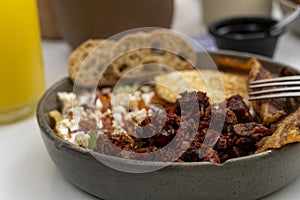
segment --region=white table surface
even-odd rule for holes
[[[70,199],[74,200],[89,199],[95,199],[95,198],[80,190],[65,180],[60,172],[50,158],[43,143],[35,117],[31,116],[25,120],[13,124],[0,126],[0,200],[17,200],[22,199],[37,200]],[[43,41],[43,49],[46,79],[48,87],[59,79],[67,75],[67,60],[71,51],[68,45],[62,41]],[[197,0],[191,0],[187,1],[177,0],[173,28],[189,35],[195,35],[203,32],[203,28],[201,28],[200,23],[199,6]],[[288,33],[280,38],[274,59],[300,69],[300,38]],[[275,193],[264,198],[266,200],[280,200],[284,199],[293,200],[300,200],[300,176],[288,186]]]

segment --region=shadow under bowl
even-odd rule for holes
[[[49,111],[60,108],[57,98],[57,92],[62,91],[72,92],[73,84],[69,78],[65,78],[51,86],[40,101],[37,111],[37,118],[43,140],[50,156],[64,176],[73,184],[85,191],[97,197],[104,199],[162,199],[166,200],[195,199],[208,199],[221,200],[225,199],[238,200],[242,199],[247,200],[260,198],[280,189],[288,184],[297,177],[300,172],[300,144],[290,144],[278,150],[273,150],[261,153],[229,160],[222,164],[216,164],[204,162],[184,163],[171,163],[161,168],[164,164],[160,162],[140,162],[113,157],[93,152],[70,143],[58,136],[53,129],[54,123],[49,116]],[[116,170],[107,166],[105,162],[108,162],[129,167],[157,167],[158,170],[146,173],[130,173]],[[235,59],[245,60],[255,56],[250,54],[226,51],[209,52],[213,59],[218,56],[224,56]],[[277,72],[284,65],[264,57],[256,56],[266,68],[273,72]],[[207,63],[207,55],[203,53],[198,53],[198,64],[204,67]],[[99,162],[99,158],[104,162]]]
[[[216,21],[208,26],[210,34],[214,36],[217,45],[219,49],[223,49],[239,51],[247,52],[252,53],[259,54],[264,56],[273,57],[274,51],[276,47],[278,39],[284,31],[284,29],[278,31],[274,34],[270,34],[268,30],[271,26],[277,22],[271,18],[261,17],[235,17]]]

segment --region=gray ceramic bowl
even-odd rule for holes
[[[57,136],[51,127],[54,125],[48,116],[48,112],[59,107],[55,93],[59,91],[72,91],[72,83],[67,77],[55,84],[48,90],[39,103],[37,114],[38,123],[40,127],[43,140],[50,155],[57,166],[68,180],[81,189],[93,195],[103,199],[204,199],[226,199],[237,200],[257,199],[276,191],[290,183],[300,172],[300,144],[292,144],[278,150],[274,150],[254,155],[229,160],[222,164],[216,164],[200,162],[198,163],[173,163],[164,168],[152,172],[144,173],[129,173],[118,171],[108,167],[100,162],[88,151],[69,143]],[[138,163],[133,161],[102,155],[97,155],[109,162],[121,164],[134,167],[138,165],[144,167],[159,167],[163,163],[155,162],[148,162]],[[244,60],[254,55],[223,51],[209,53],[213,58],[220,55]],[[273,71],[277,71],[283,65],[266,58],[258,57],[264,66]],[[204,66],[206,63],[205,59],[201,59],[202,54],[199,54],[199,60]]]
[[[298,6],[300,6],[293,2],[289,0],[279,0],[281,9],[285,15],[286,15],[294,11],[297,7]],[[300,36],[300,16],[298,16],[295,21],[292,22],[288,27],[291,31],[295,33],[299,36]]]

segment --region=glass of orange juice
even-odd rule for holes
[[[39,27],[36,3],[36,0],[3,0],[0,4],[0,19],[1,23],[0,40],[0,124],[8,123],[18,120],[27,116],[33,112],[39,99],[44,91],[45,85],[43,62],[41,53],[41,44]]]

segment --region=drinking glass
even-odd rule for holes
[[[0,39],[0,124],[12,122],[23,118],[33,112],[39,99],[44,91],[45,87],[45,82],[41,46],[40,34],[36,3],[36,0],[3,0],[0,4],[0,20],[1,24]]]

